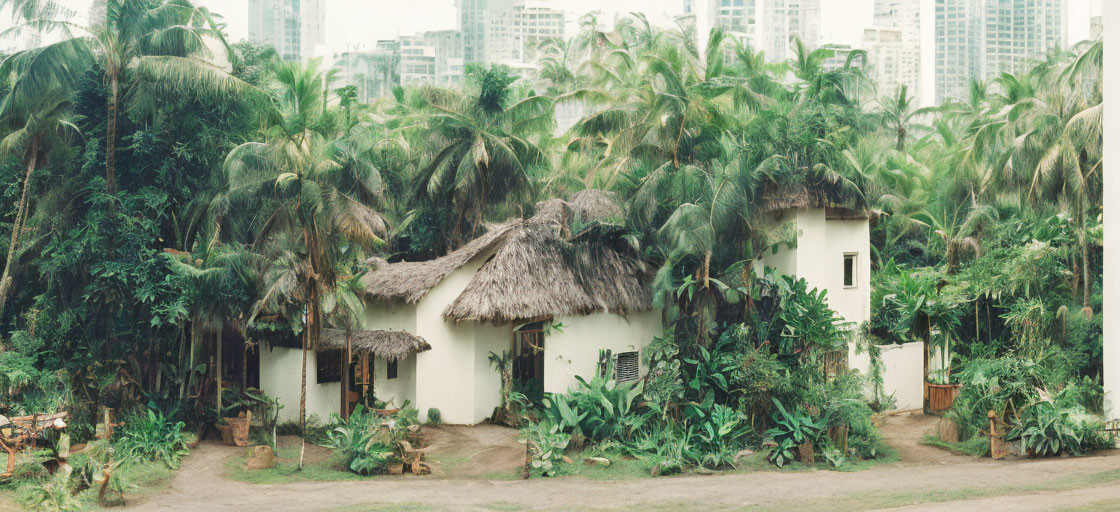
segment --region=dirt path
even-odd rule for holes
[[[144,503],[127,507],[136,511],[236,510],[240,512],[286,510],[334,510],[346,507],[389,509],[396,505],[448,510],[539,509],[581,510],[588,509],[657,510],[746,508],[764,510],[861,510],[870,508],[910,510],[1046,510],[1099,502],[1120,495],[1120,455],[999,462],[980,461],[969,457],[930,452],[910,445],[927,430],[929,419],[901,416],[890,419],[883,428],[890,442],[899,446],[901,462],[850,473],[827,471],[761,471],[752,473],[609,481],[592,481],[576,478],[505,481],[419,477],[380,477],[360,482],[311,482],[282,485],[255,485],[223,479],[224,461],[234,450],[214,444],[201,444],[186,460],[168,490]],[[457,469],[483,470],[483,459],[499,453],[495,460],[512,457],[506,431],[464,431],[454,427],[440,431],[429,445],[434,457],[459,458]],[[468,449],[460,441],[473,438],[493,441],[499,448]]]

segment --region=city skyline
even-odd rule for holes
[[[874,46],[887,55],[871,56],[872,63],[884,68],[884,59],[891,60],[891,67],[902,66],[897,77],[876,77],[893,88],[905,82],[923,105],[932,105],[942,96],[938,94],[938,81],[947,79],[938,75],[936,63],[935,11],[937,0],[820,0],[820,19],[816,46],[837,45],[869,49]],[[405,5],[393,5],[393,15],[378,13],[378,9],[387,5],[388,1],[350,2],[339,0],[315,0],[323,5],[324,15],[323,43],[310,50],[304,42],[300,57],[319,55],[329,58],[357,51],[377,51],[379,41],[421,36],[425,33],[459,29],[464,20],[458,2],[473,3],[481,0],[422,0]],[[678,21],[689,3],[721,4],[718,0],[618,0],[610,3],[612,9],[602,9],[602,3],[589,0],[532,0],[532,5],[550,7],[564,5],[565,37],[571,38],[578,30],[579,18],[588,11],[599,10],[601,23],[609,25],[616,15],[641,8],[653,24],[668,28]],[[282,0],[196,0],[197,4],[207,7],[222,16],[230,42],[248,39],[250,26],[249,2],[277,3]],[[1090,15],[1100,11],[1098,0],[1066,0],[1067,42],[1071,45],[1090,36]],[[917,35],[895,22],[885,20],[881,12],[886,5],[917,4],[921,25]],[[507,48],[494,55],[485,55],[484,61],[509,63],[528,60],[512,47],[523,47],[510,36]],[[745,0],[752,4],[788,6],[803,4],[806,0]],[[88,12],[93,0],[67,0],[65,4],[80,13]],[[768,56],[789,57],[772,41],[764,41],[762,48]],[[464,38],[460,52],[464,64],[477,59],[470,58],[470,42]],[[921,54],[917,64],[911,62],[914,46],[919,47]],[[11,48],[27,44],[22,41],[4,41],[4,47]],[[788,30],[792,33],[798,30],[787,15]],[[896,35],[888,31],[893,28],[901,29],[899,41],[895,41]],[[513,4],[514,0],[495,0],[503,4]],[[921,41],[916,46],[909,43],[916,37]],[[916,68],[917,78],[906,75]],[[3,23],[10,23],[10,17],[4,16]]]

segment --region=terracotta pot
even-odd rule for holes
[[[958,395],[961,387],[961,384],[938,384],[926,383],[928,396],[928,407],[929,412],[936,413],[942,412],[950,408],[953,402]]]

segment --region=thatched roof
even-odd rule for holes
[[[413,354],[431,349],[430,344],[421,337],[402,331],[374,330],[361,330],[351,332],[351,348],[354,352],[369,353],[384,359],[400,359]],[[319,350],[340,350],[346,348],[346,331],[338,329],[323,329],[320,334]]]
[[[595,191],[583,191],[568,201],[552,199],[539,203],[532,218],[503,225],[449,255],[429,262],[380,264],[363,278],[367,295],[376,299],[416,302],[443,278],[478,254],[492,248],[496,253],[475,273],[465,290],[444,310],[444,317],[457,321],[488,321],[498,323],[551,316],[582,315],[603,311],[624,314],[649,310],[652,306],[648,270],[634,252],[608,227],[592,224],[579,233],[570,233],[577,216],[583,222],[621,218],[622,211],[609,195]]]
[[[486,251],[504,238],[513,226],[511,223],[493,228],[485,234],[447,255],[433,260],[418,262],[398,262],[390,264],[379,258],[366,261],[373,268],[361,279],[366,297],[378,300],[416,303],[449,274],[465,264],[479,254]]]
[[[870,212],[856,201],[842,199],[826,192],[809,188],[803,185],[792,186],[776,191],[769,191],[763,195],[759,207],[760,211],[767,213],[790,209],[809,208],[825,208],[849,211],[851,216],[867,216]]]
[[[498,323],[552,316],[588,314],[601,311],[625,314],[649,310],[652,306],[647,270],[638,257],[617,237],[597,227],[573,236],[569,231],[575,213],[585,219],[583,210],[569,202],[551,200],[539,206],[537,214],[514,227],[489,261],[482,266],[463,291],[444,311],[444,317],[457,321],[488,321]]]

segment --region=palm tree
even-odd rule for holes
[[[323,318],[322,300],[337,287],[339,262],[355,258],[352,253],[381,243],[387,227],[375,208],[381,187],[380,173],[365,158],[360,139],[345,136],[344,127],[332,126],[323,108],[326,75],[318,70],[318,60],[305,66],[295,63],[277,63],[272,91],[275,109],[268,114],[263,142],[248,142],[233,149],[225,161],[227,189],[214,204],[218,215],[235,203],[261,213],[254,221],[259,226],[253,242],[272,255],[273,264],[266,274],[266,284],[256,307],[257,311],[279,310],[290,304],[302,309],[305,318],[302,337],[303,356],[300,411],[301,425],[306,433],[306,409],[307,351],[317,348]]]
[[[334,289],[323,295],[322,309],[326,320],[337,328],[343,329],[346,334],[346,347],[341,351],[341,402],[340,415],[344,420],[349,418],[349,409],[347,400],[349,388],[349,369],[352,358],[352,349],[351,340],[353,331],[362,328],[366,323],[366,311],[365,304],[360,297],[364,289],[361,279],[363,272],[354,275],[346,276],[340,271],[339,284]]]
[[[38,168],[46,164],[47,157],[54,148],[67,145],[66,136],[78,133],[78,129],[69,119],[71,100],[67,91],[61,88],[45,88],[32,95],[8,96],[0,103],[0,126],[5,136],[0,143],[0,155],[18,155],[25,165],[25,171],[20,198],[17,204],[7,256],[0,280],[0,312],[4,309],[12,284],[11,269],[19,249],[20,238],[24,230],[30,207],[32,175]]]
[[[527,167],[545,161],[533,134],[548,134],[553,122],[552,99],[542,96],[515,97],[511,85],[515,79],[501,68],[482,69],[477,67],[469,73],[474,90],[452,104],[444,105],[433,103],[426,118],[428,138],[435,144],[436,152],[430,161],[414,179],[413,205],[432,204],[457,213],[452,225],[451,244],[456,247],[466,236],[471,239],[482,223],[488,207],[514,198],[527,196],[532,186]]]
[[[6,75],[19,68],[19,74],[12,86],[11,94],[20,101],[44,87],[72,87],[91,63],[102,70],[108,93],[105,143],[106,189],[111,195],[117,190],[116,159],[118,122],[123,98],[129,99],[129,107],[142,109],[150,107],[157,97],[157,90],[178,89],[197,94],[242,94],[247,86],[210,62],[212,54],[207,45],[208,40],[218,41],[228,57],[232,55],[221,32],[221,27],[207,9],[195,6],[188,0],[98,0],[106,18],[91,20],[91,27],[82,27],[63,19],[51,19],[48,15],[65,16],[74,13],[52,8],[53,0],[0,0],[0,7],[8,6],[25,17],[23,29],[60,30],[64,36],[63,41],[13,54],[0,67],[0,74]]]
[[[904,151],[909,126],[913,118],[935,110],[929,108],[915,109],[914,106],[916,98],[907,94],[907,85],[903,84],[899,89],[897,95],[893,97],[884,97],[879,100],[880,112],[884,126],[893,131],[896,135],[895,150]]]

